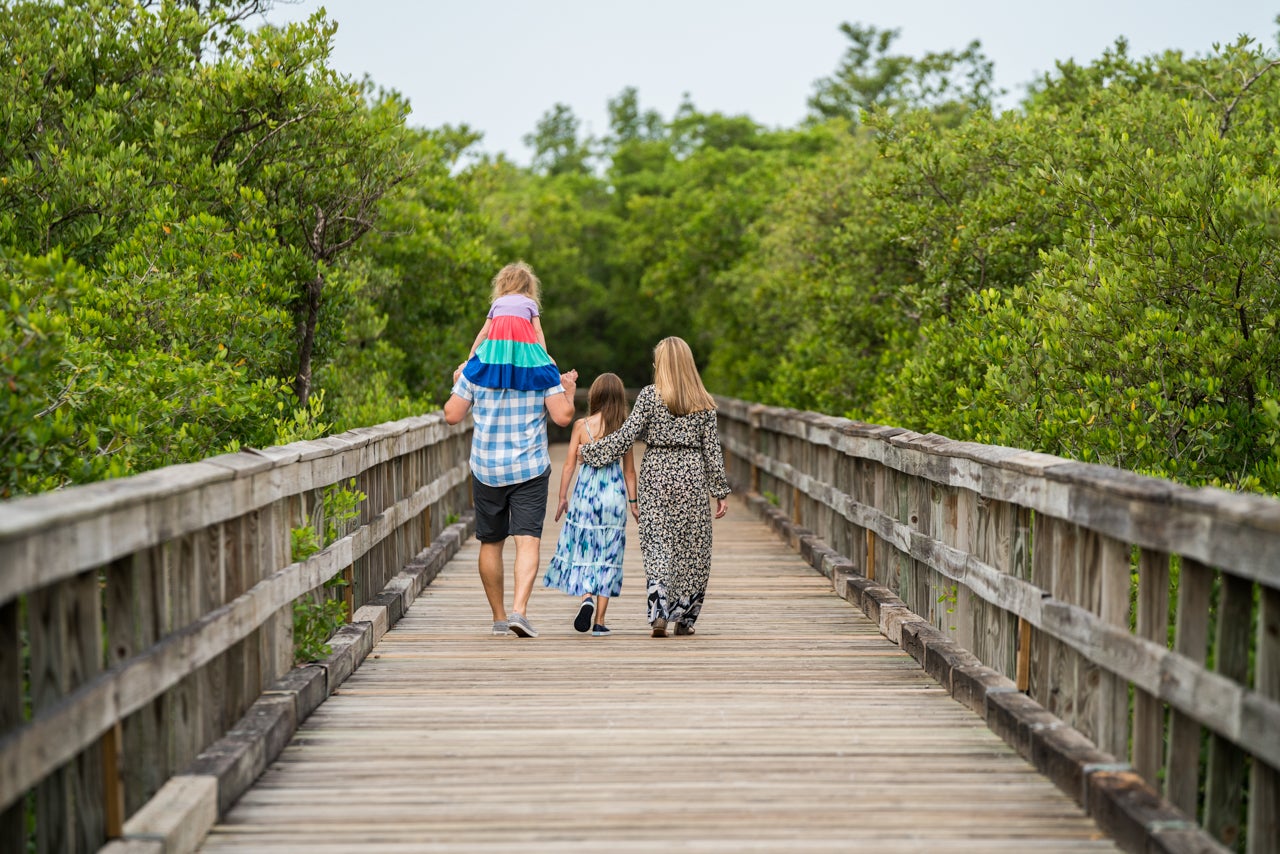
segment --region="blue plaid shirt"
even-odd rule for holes
[[[528,391],[488,388],[474,385],[464,376],[460,375],[452,390],[453,394],[471,402],[475,427],[471,455],[471,469],[480,482],[489,486],[507,486],[527,481],[541,474],[551,466],[548,449],[546,397],[565,391],[562,385],[542,390]]]

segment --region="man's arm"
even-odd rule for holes
[[[471,406],[471,401],[461,397],[454,393],[446,402],[444,406],[444,415],[446,423],[452,425],[457,424],[464,419]]]
[[[575,413],[574,397],[576,393],[576,386],[577,370],[572,370],[567,373],[561,375],[561,384],[564,389],[564,394],[554,394],[545,398],[545,405],[552,420],[559,426],[567,426],[573,421]],[[446,420],[448,415],[446,409]]]

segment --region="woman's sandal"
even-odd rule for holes
[[[674,630],[674,634],[677,636],[683,636],[694,635],[695,631],[693,626],[682,623],[677,623]]]
[[[666,628],[667,624],[666,620],[658,619],[652,623],[652,637],[657,638],[665,638],[667,635]]]

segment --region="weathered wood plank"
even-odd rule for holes
[[[68,661],[65,688],[70,690],[89,683],[103,668],[103,627],[98,572],[89,572],[62,586],[59,594],[65,598]],[[105,841],[105,804],[102,750],[91,747],[78,756],[71,767],[71,793],[73,800],[73,818],[74,850],[88,852],[97,850]]]
[[[123,771],[124,766],[123,745],[123,726],[119,722],[108,729],[101,739],[103,783],[104,832],[107,839],[116,839],[122,835],[126,813]]]
[[[1246,754],[1237,746],[1214,732],[1210,737],[1206,779],[1204,827],[1227,847],[1236,847],[1243,829],[1242,791],[1245,780]],[[1247,683],[1252,638],[1251,627],[1254,586],[1252,582],[1222,573],[1215,624],[1216,634],[1214,645],[1216,671],[1238,683]]]
[[[107,567],[106,601],[107,659],[109,666],[115,667],[144,651],[157,641],[160,635],[159,610],[154,597],[154,571],[148,552],[115,561]],[[154,702],[123,720],[121,751],[126,760],[122,769],[125,816],[138,809],[163,783],[161,764],[147,755],[160,741],[161,704]]]
[[[1277,854],[1280,850],[1280,774],[1275,767],[1255,758],[1252,764],[1250,779],[1250,798],[1248,818],[1248,854]],[[1272,589],[1260,590],[1255,665],[1255,689],[1261,695],[1273,700],[1280,700],[1280,591]]]
[[[1136,633],[1140,637],[1166,647],[1168,642],[1168,619],[1170,576],[1170,556],[1166,553],[1143,549],[1139,558],[1139,587],[1136,620]],[[1135,704],[1133,730],[1133,764],[1138,773],[1153,786],[1157,784],[1163,765],[1164,733],[1164,710],[1159,698],[1139,687],[1135,692]]]
[[[1129,547],[1123,543],[1105,536],[1099,544],[1098,560],[1099,576],[1099,594],[1096,601],[1097,613],[1103,622],[1127,633],[1129,625],[1131,576]],[[1123,761],[1129,757],[1129,683],[1123,675],[1099,669],[1095,724],[1096,744],[1103,750]]]
[[[1212,583],[1212,571],[1197,561],[1184,558],[1180,571],[1175,622],[1175,651],[1201,665],[1205,661],[1208,636],[1210,594]],[[1199,783],[1200,726],[1194,719],[1176,709],[1171,712],[1166,763],[1165,795],[1175,805],[1191,816],[1198,816],[1197,799]]]
[[[38,714],[58,702],[68,691],[67,677],[70,655],[65,608],[67,601],[59,587],[34,592],[29,598],[30,620],[30,685],[33,713]],[[41,854],[75,850],[71,769],[62,767],[27,781],[18,791],[23,791],[38,781],[36,792],[37,851]]]
[[[0,605],[0,734],[7,733],[20,725],[23,719],[23,683],[20,608],[17,599]],[[24,851],[26,834],[24,816],[25,804],[20,800],[11,806],[0,811],[0,850],[13,851]]]

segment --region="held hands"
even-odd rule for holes
[[[566,498],[561,498],[559,501],[554,519],[555,522],[559,522],[563,515],[567,512],[568,502]]]
[[[716,507],[714,515],[715,520],[722,518],[726,515],[728,508],[728,502],[726,498],[716,498]]]
[[[565,373],[561,374],[561,384],[565,387],[565,392],[568,397],[572,401],[576,393],[576,382],[578,375],[576,368]]]

